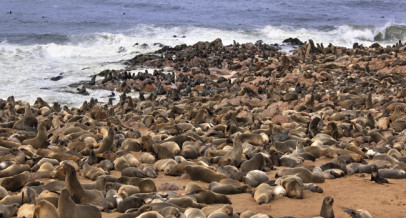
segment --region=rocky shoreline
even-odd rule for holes
[[[308,216],[341,217],[345,214],[360,214],[364,217],[401,217],[406,215],[405,206],[402,195],[406,177],[406,47],[400,42],[393,46],[383,47],[376,43],[368,47],[356,44],[352,48],[318,45],[310,39],[288,56],[275,46],[259,42],[224,46],[218,38],[212,42],[200,42],[190,46],[164,47],[151,54],[141,54],[126,62],[126,68],[122,70],[105,70],[94,76],[79,89],[81,94],[86,94],[86,89],[105,89],[124,93],[119,96],[112,96],[108,104],[102,104],[94,99],[78,108],[62,106],[57,103],[49,104],[40,98],[32,105],[11,97],[0,101],[0,149],[2,153],[0,165],[0,212],[11,216],[36,213],[39,218],[45,201],[50,203],[45,211],[55,212],[60,217],[66,217],[64,206],[86,217],[79,204],[88,204],[95,211],[94,216],[113,217],[161,216],[190,217],[227,217]],[[363,204],[369,189],[384,200]],[[69,199],[61,193],[67,188]],[[140,94],[136,97],[130,97],[135,92]],[[120,101],[113,105],[114,97]],[[352,199],[344,200],[349,194]],[[288,210],[290,204],[296,207]],[[334,187],[345,188],[337,191]]]

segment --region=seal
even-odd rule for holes
[[[195,192],[200,190],[204,190],[201,186],[196,183],[192,182],[189,182],[185,187],[185,189],[184,187],[186,193],[190,193]]]
[[[288,198],[293,198],[302,199],[303,197],[303,184],[302,179],[296,176],[283,176],[285,177],[278,178],[276,182],[274,183],[279,184],[286,190],[286,196],[290,197]]]
[[[16,215],[19,207],[20,205],[16,203],[8,205],[4,205],[0,204],[0,213],[1,217],[8,218]]]
[[[195,198],[198,203],[213,204],[231,204],[231,202],[227,196],[222,194],[218,194],[211,191],[205,190],[200,190],[190,195],[193,196]]]
[[[40,200],[35,207],[34,212],[34,217],[41,218],[59,218],[58,212],[55,206],[51,203],[46,200]]]
[[[254,193],[254,200],[260,205],[265,204],[270,202],[274,197],[273,191],[271,186],[266,183],[261,183],[256,189]]]
[[[193,200],[192,198],[188,197],[182,197],[178,198],[171,198],[166,201],[166,203],[170,203],[176,205],[180,207],[187,208],[191,207],[192,208],[198,208],[200,209],[206,206],[205,204],[198,203]]]
[[[58,211],[59,218],[67,218],[72,217],[83,218],[87,218],[91,217],[96,218],[100,218],[102,217],[101,213],[97,207],[90,205],[78,205],[73,202],[69,195],[69,194],[68,190],[64,189],[62,189],[60,197],[58,203],[58,207],[57,211]]]
[[[205,215],[210,216],[211,214],[218,213],[222,213],[228,217],[232,217],[234,209],[233,208],[230,204],[227,204],[220,207],[216,206],[209,206],[205,207],[201,210]]]
[[[344,209],[344,213],[345,212],[352,218],[372,218],[372,216],[368,211],[360,209],[361,210],[348,209]]]
[[[98,148],[94,150],[96,154],[100,154],[108,151],[112,148],[115,134],[114,129],[111,127],[109,127],[107,136],[104,138],[101,144]]]
[[[330,196],[328,196],[324,198],[320,212],[320,216],[326,218],[332,218],[336,217],[334,215],[333,207],[334,199]]]
[[[26,203],[28,204],[24,204],[20,207],[19,208],[17,212],[17,216],[18,218],[23,217],[27,218],[35,216],[34,215],[34,210],[36,205],[34,204],[30,204]]]
[[[241,165],[240,170],[243,172],[248,172],[252,170],[262,170],[264,166],[264,156],[260,153],[256,153],[250,160],[244,161]]]
[[[243,177],[243,181],[246,185],[247,184],[252,187],[256,187],[262,183],[265,182],[267,182],[269,179],[265,172],[258,170],[253,170],[249,172]]]
[[[185,213],[184,213],[186,217],[187,218],[206,218],[206,216],[200,209],[194,208],[190,208],[186,209]]]
[[[1,186],[2,186],[9,191],[13,191],[13,192],[17,191],[23,187],[29,180],[30,176],[30,173],[26,171],[24,172],[10,177],[4,178],[1,182]]]
[[[118,194],[124,198],[126,198],[131,195],[137,193],[141,192],[139,191],[141,190],[137,187],[132,185],[123,185],[119,188],[118,193]]]
[[[205,182],[209,183],[215,181],[217,182],[221,180],[221,179],[225,179],[228,178],[227,176],[223,174],[217,173],[205,167],[197,165],[196,166],[192,165],[189,165],[184,167],[186,174],[189,175],[192,180],[196,180]]]
[[[37,129],[38,129],[38,131],[36,137],[29,139],[24,140],[23,143],[23,144],[27,144],[31,145],[36,149],[37,149],[45,147],[48,139],[47,131],[45,127],[45,123],[44,122],[40,122]]]
[[[250,191],[250,190],[249,186],[245,185],[246,186],[236,186],[229,184],[221,184],[217,182],[213,182],[209,184],[209,189],[214,192],[220,194],[226,194],[224,195],[235,194],[244,193]]]
[[[371,178],[370,180],[375,182],[379,184],[388,183],[390,182],[386,179],[380,176],[379,173],[377,166],[374,163],[371,167]]]
[[[234,166],[238,166],[240,164],[243,152],[242,145],[242,143],[240,139],[241,134],[239,133],[237,133],[233,141],[233,148],[223,156],[220,159],[218,163],[219,166],[230,165]]]
[[[316,175],[311,172],[307,169],[302,167],[297,167],[295,168],[283,169],[282,171],[277,173],[275,176],[277,178],[288,175],[295,175],[301,178],[304,183],[312,183],[310,182],[317,183],[322,183],[324,182],[324,178],[322,176]]]
[[[63,166],[65,174],[65,181],[66,189],[72,197],[73,201],[82,204],[103,201],[104,197],[103,193],[98,190],[84,190],[80,183],[79,182],[76,173],[75,168],[69,164],[65,163]]]
[[[96,180],[97,177],[107,174],[103,170],[97,167],[91,166],[87,163],[86,162],[83,166],[82,175],[87,178],[91,180]]]

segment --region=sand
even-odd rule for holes
[[[232,195],[228,195],[231,201],[235,212],[242,212],[250,210],[259,213],[263,213],[277,217],[285,216],[304,217],[313,217],[319,214],[324,197],[329,196],[334,197],[334,211],[337,218],[348,215],[342,210],[349,208],[354,209],[363,209],[367,211],[374,217],[396,217],[394,218],[406,217],[406,180],[389,179],[391,184],[377,184],[370,180],[370,174],[355,174],[339,178],[330,180],[317,184],[324,189],[324,193],[317,193],[305,190],[303,199],[293,199],[286,197],[280,197],[267,204],[258,205],[249,193]],[[173,182],[183,189],[186,184],[192,181],[197,183],[205,188],[209,187],[207,183],[192,180],[184,177],[175,177],[167,176],[161,171],[157,178],[152,179],[158,187],[164,182]],[[332,159],[321,157],[316,162],[304,161],[304,165],[314,164],[318,166]],[[275,179],[275,174],[284,167],[280,167],[267,173],[270,179]],[[103,217],[109,218],[116,217],[121,213],[103,213]],[[112,171],[112,175],[119,176],[121,172]],[[81,177],[81,182],[91,182]],[[181,189],[178,194],[186,194]]]

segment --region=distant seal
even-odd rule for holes
[[[63,189],[60,196],[58,203],[58,207],[57,211],[58,211],[59,218],[67,218],[72,217],[83,218],[87,218],[91,217],[96,218],[100,218],[102,217],[101,213],[97,207],[90,205],[78,205],[73,202],[69,195],[69,192],[65,189]]]
[[[56,208],[54,205],[46,200],[40,200],[35,207],[34,212],[34,217],[41,218],[59,218],[57,209]]]
[[[334,199],[332,197],[328,196],[324,198],[320,212],[320,216],[326,218],[332,218],[336,217],[334,215],[333,207]]]
[[[227,176],[223,174],[217,173],[205,167],[201,166],[190,166],[190,165],[184,167],[186,174],[190,176],[191,179],[196,180],[197,180],[209,183],[215,181],[217,182],[221,180],[222,179],[228,178]]]

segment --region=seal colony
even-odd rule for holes
[[[114,95],[106,105],[93,98],[78,108],[62,106],[56,102],[51,105],[39,98],[33,105],[11,98],[0,100],[0,185],[0,212],[2,217],[10,217],[19,214],[38,217],[99,217],[111,214],[116,217],[234,217],[307,216],[335,217],[335,214],[348,214],[355,217],[398,216],[406,214],[402,190],[406,176],[406,79],[406,47],[400,43],[384,48],[377,44],[366,47],[355,43],[352,49],[306,42],[289,55],[279,52],[276,47],[261,42],[224,46],[219,38],[212,42],[200,42],[191,46],[164,47],[153,54],[138,55],[127,62],[128,67],[120,71],[106,70],[94,76],[82,88],[118,90],[122,92],[118,104],[113,104]],[[351,204],[342,199],[356,199],[364,195],[380,199],[382,192],[374,194],[371,190],[392,193],[389,200],[377,200],[379,206],[361,203]],[[363,185],[351,184],[334,193],[328,184],[344,184],[348,179]],[[296,204],[282,214],[277,206],[282,204]],[[131,73],[140,67],[155,68],[153,72]],[[382,212],[380,208],[390,205],[396,199],[395,210]],[[129,96],[134,91],[140,94],[136,97]],[[360,196],[351,191],[354,185]],[[250,207],[259,209],[254,211],[247,211]]]

